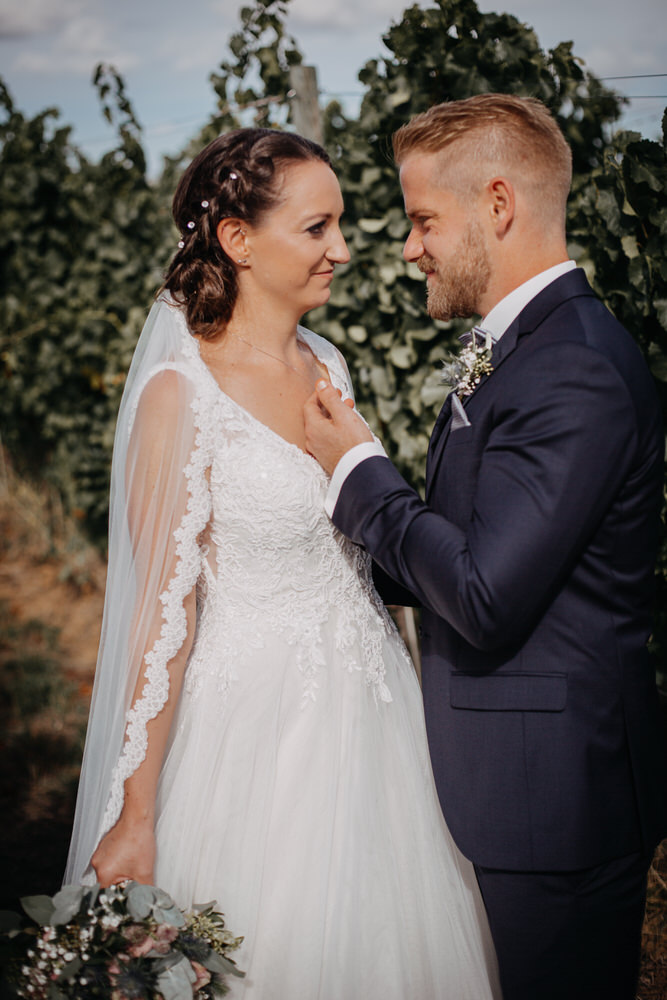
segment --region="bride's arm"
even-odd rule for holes
[[[91,860],[99,882],[104,886],[127,879],[133,879],[140,883],[154,884],[155,843],[154,828],[156,791],[166,746],[179,697],[186,664],[193,638],[195,614],[195,596],[194,591],[186,598],[186,610],[188,622],[188,637],[181,650],[169,663],[169,695],[164,706],[157,716],[147,723],[147,748],[144,760],[124,782],[124,804],[118,821],[101,840]],[[140,696],[146,680],[142,671],[135,692],[133,706]]]
[[[177,541],[190,499],[184,468],[175,468],[194,447],[194,434],[184,430],[190,418],[189,394],[184,377],[172,371],[163,371],[148,383],[139,402],[127,461],[127,519],[136,568],[137,590],[129,655],[142,659],[132,691],[124,753],[132,739],[130,731],[133,725],[145,726],[145,755],[124,781],[122,809],[118,820],[100,840],[91,862],[102,886],[130,878],[143,883],[153,883],[155,855],[154,828],[156,789],[192,643],[196,624],[196,586],[178,600],[178,649],[162,666],[157,650],[175,624],[169,620],[167,593],[179,574],[182,556]]]

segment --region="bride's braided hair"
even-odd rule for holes
[[[255,225],[261,221],[261,217],[279,203],[282,170],[289,161],[320,160],[331,166],[329,156],[319,145],[296,134],[263,128],[242,128],[219,136],[203,149],[185,170],[174,195],[172,213],[181,236],[178,250],[168,268],[163,286],[184,309],[191,332],[204,338],[214,337],[228,322],[233,312],[238,290],[236,263],[229,258],[220,245],[216,232],[219,220],[230,217]]]

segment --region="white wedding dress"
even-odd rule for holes
[[[158,693],[167,673],[162,663],[183,640],[179,601],[196,577],[198,623],[158,790],[156,884],[169,891],[181,907],[216,899],[230,930],[246,939],[236,957],[247,978],[229,980],[231,998],[249,1000],[484,1000],[498,996],[493,950],[472,866],[457,850],[442,819],[430,768],[418,681],[403,644],[372,585],[367,554],[336,531],[323,509],[328,479],[315,460],[265,426],[219,389],[183,322],[183,357],[167,367],[190,384],[197,434],[187,470],[189,500],[179,531],[179,568],[163,598],[165,627],[154,651],[152,684]],[[116,820],[122,799],[122,783],[143,753],[129,738],[116,768],[104,828]],[[350,396],[346,373],[334,347],[302,328],[300,334],[329,371],[334,384]],[[135,725],[149,711],[150,697],[133,709]]]

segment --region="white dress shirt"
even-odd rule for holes
[[[575,261],[569,260],[553,266],[527,280],[516,288],[497,303],[482,320],[478,327],[491,334],[493,341],[497,342],[529,302],[540,292],[555,280],[577,266]],[[387,457],[381,442],[361,442],[343,455],[334,469],[325,501],[325,509],[328,515],[332,516],[341,489],[346,479],[356,466],[366,459],[377,455]]]

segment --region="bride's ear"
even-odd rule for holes
[[[233,218],[223,218],[218,224],[216,230],[217,238],[222,249],[233,262],[237,263],[246,262],[248,257],[247,236],[244,221]]]

